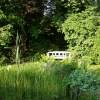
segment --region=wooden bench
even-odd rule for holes
[[[71,54],[70,52],[66,51],[50,51],[52,52],[47,52],[47,56],[50,57],[52,56],[54,59],[59,59],[64,60],[62,59],[70,58]]]

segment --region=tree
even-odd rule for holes
[[[0,11],[0,63],[2,63],[8,58],[4,55],[7,55],[4,49],[4,47],[8,47],[11,42],[12,38],[12,33],[13,25],[10,23],[8,23],[7,18],[7,17],[1,9]]]
[[[0,41],[1,42],[3,43],[1,44],[7,44],[9,39],[10,41],[10,46],[11,48],[12,46],[12,51],[16,52],[13,49],[15,49],[16,42],[17,30],[21,39],[19,40],[21,40],[19,45],[21,46],[19,47],[21,52],[22,52],[22,56],[24,55],[26,51],[28,51],[31,42],[30,42],[32,38],[30,37],[34,36],[38,36],[36,35],[39,34],[38,28],[37,28],[39,25],[42,15],[42,5],[41,7],[42,3],[41,4],[42,0],[37,0],[39,1],[33,0],[34,1],[30,0],[25,0],[27,1],[22,0],[18,1],[20,0],[14,0],[16,1],[10,0],[1,0],[0,3],[0,20],[1,24],[0,26],[3,26],[0,30],[2,30],[2,33],[0,36],[1,40]],[[36,33],[33,27],[37,27],[35,28],[37,32]],[[11,29],[13,29],[13,32],[11,32]],[[4,37],[1,38],[1,35]],[[12,40],[11,38],[12,35]]]
[[[83,11],[80,13],[73,14],[69,15],[69,16],[64,22],[62,25],[62,31],[65,35],[65,40],[67,40],[69,44],[69,48],[70,50],[74,50],[77,51],[79,56],[83,56],[87,54],[89,54],[90,51],[93,46],[94,40],[94,39],[96,32],[97,22],[95,14],[95,8],[93,7],[89,7],[89,8],[84,11]]]

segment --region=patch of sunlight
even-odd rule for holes
[[[91,70],[100,70],[100,65],[92,65],[88,68]]]

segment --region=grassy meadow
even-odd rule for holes
[[[77,63],[73,62],[67,62],[53,61],[49,62],[42,61],[38,62],[34,62],[21,64],[19,66],[15,65],[11,65],[3,67],[0,68],[0,100],[73,100],[70,98],[70,94],[68,86],[64,84],[64,79],[66,76],[66,80],[69,81],[68,78],[71,73],[75,70],[76,70],[78,66]],[[96,97],[94,93],[92,93],[85,91],[87,92],[82,92],[79,97],[79,99],[80,100],[100,100],[100,98],[98,99]],[[98,76],[100,74],[99,72]],[[74,99],[77,100],[79,100],[78,99]]]

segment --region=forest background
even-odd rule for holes
[[[41,54],[44,54],[49,51],[56,50],[63,50],[63,51],[67,50],[73,53],[75,59],[87,59],[92,64],[100,64],[100,0],[52,0],[54,1],[47,0],[49,1],[43,0],[0,0],[0,64],[5,64],[19,62],[24,62],[32,60],[35,60],[39,58]]]

